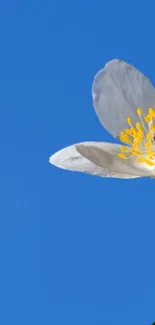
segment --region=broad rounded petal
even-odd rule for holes
[[[127,178],[136,178],[136,177],[152,175],[152,171],[148,170],[144,165],[144,168],[140,168],[138,164],[137,165],[131,160],[121,160],[117,155],[120,150],[121,145],[112,144],[108,143],[92,142],[86,142],[73,145],[65,148],[59,151],[49,158],[50,163],[58,167],[69,170],[74,171],[82,172],[98,176],[104,177]]]
[[[121,145],[109,143],[97,143],[93,142],[95,143],[85,143],[77,145],[76,146],[77,151],[84,157],[98,166],[109,172],[120,173],[131,175],[135,175],[140,177],[152,175],[155,171],[154,167],[151,167],[143,163],[140,163],[136,162],[136,158],[134,156],[131,158],[126,160],[118,158],[118,153],[121,152]]]
[[[141,108],[144,114],[148,114],[147,113],[149,107],[155,108],[155,90],[148,79],[140,72],[133,66],[123,61],[119,60],[113,60],[106,64],[105,68],[99,71],[96,75],[93,82],[92,92],[93,100],[94,107],[98,116],[100,121],[107,130],[115,137],[119,137],[121,131],[123,131],[127,126],[126,118],[130,116],[133,120],[133,123],[136,123],[139,119],[136,112],[137,108]]]
[[[81,155],[76,149],[76,145],[72,145],[70,146],[65,148],[57,152],[53,155],[50,157],[49,162],[54,165],[60,168],[65,169],[72,171],[75,171],[88,173],[93,174],[99,172],[101,172],[101,168],[100,168]]]

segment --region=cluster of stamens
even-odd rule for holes
[[[144,117],[142,111],[139,107],[137,110],[137,114],[139,117],[139,121],[135,124],[137,125],[133,126],[132,121],[133,120],[129,117],[127,118],[127,122],[129,126],[130,127],[126,129],[122,132],[120,132],[120,138],[121,142],[125,143],[127,146],[122,146],[121,149],[122,152],[118,154],[121,159],[128,159],[133,157],[134,155],[138,163],[144,163],[150,166],[155,166],[155,110],[151,108],[148,109],[148,114]]]

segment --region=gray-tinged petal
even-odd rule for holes
[[[126,118],[129,116],[133,119],[133,123],[136,123],[139,119],[136,113],[137,108],[141,108],[146,115],[149,107],[155,108],[155,90],[148,79],[140,72],[133,66],[123,61],[119,60],[113,60],[106,64],[105,68],[99,71],[94,78],[92,90],[93,100],[94,107],[98,116],[100,121],[103,125],[113,136],[117,137],[120,135],[120,131],[123,131],[127,126]]]
[[[98,176],[104,177],[127,178],[134,178],[144,176],[152,175],[152,171],[146,167],[140,168],[140,163],[139,165],[132,161],[132,159],[128,160],[121,160],[117,155],[120,150],[121,145],[112,144],[108,143],[92,142],[87,142],[83,143],[77,144],[64,148],[53,155],[49,158],[50,163],[60,168],[66,169],[68,170],[82,172]]]

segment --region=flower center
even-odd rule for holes
[[[155,110],[151,108],[148,109],[148,114],[144,117],[142,111],[139,107],[137,110],[137,114],[139,118],[139,121],[135,124],[137,125],[133,126],[132,121],[133,120],[129,117],[127,118],[127,122],[129,126],[130,127],[126,129],[122,132],[120,132],[120,140],[124,143],[130,146],[131,147],[124,146],[120,147],[122,152],[118,154],[121,159],[127,159],[131,158],[135,156],[137,162],[142,163],[144,163],[150,166],[155,166]]]

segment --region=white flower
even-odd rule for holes
[[[50,157],[50,163],[60,168],[87,173],[104,177],[127,178],[134,178],[148,176],[155,177],[155,90],[148,79],[132,65],[120,60],[112,60],[106,64],[105,68],[99,71],[95,77],[93,82],[92,93],[94,106],[99,119],[105,128],[115,137],[125,144],[124,145],[100,142],[86,142],[72,145],[59,151]]]

